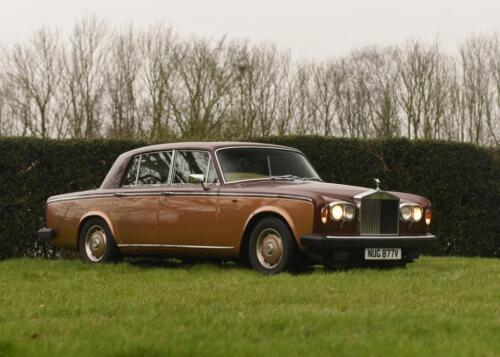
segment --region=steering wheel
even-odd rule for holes
[[[150,174],[148,174],[146,175],[140,176],[138,180],[142,183],[153,184],[160,183],[160,179],[157,177]],[[145,182],[145,180],[149,180],[152,182]]]

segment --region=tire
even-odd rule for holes
[[[294,270],[298,265],[300,257],[299,249],[291,231],[285,223],[280,219],[273,217],[267,217],[258,222],[252,231],[248,247],[248,256],[252,268],[258,272],[270,275],[281,273],[281,272]]]
[[[85,263],[94,264],[113,262],[118,261],[121,257],[112,233],[107,224],[103,219],[95,217],[97,218],[91,218],[85,222],[79,234],[78,247],[80,257]]]

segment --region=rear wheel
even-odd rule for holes
[[[96,217],[86,221],[80,232],[79,239],[79,255],[82,260],[87,263],[102,263],[116,261],[120,258],[120,254],[115,242],[112,234],[108,226],[104,220]]]
[[[257,223],[252,232],[250,238],[248,255],[252,268],[259,272],[267,274],[275,274],[296,268],[298,262],[299,254],[298,248],[292,233],[286,224],[280,219],[273,217],[269,217],[263,219]]]

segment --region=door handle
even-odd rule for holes
[[[125,193],[117,192],[118,193],[114,193],[113,196],[116,197],[124,197],[125,195]]]
[[[170,196],[171,194],[171,192],[161,192],[161,196],[165,197],[166,196]]]

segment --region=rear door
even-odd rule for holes
[[[125,246],[131,246],[158,243],[158,211],[160,196],[168,182],[170,166],[172,159],[172,151],[165,151],[138,155],[132,158],[129,167],[122,184],[122,189],[115,193],[115,197],[113,203],[112,218],[117,232],[117,240],[120,245]]]

